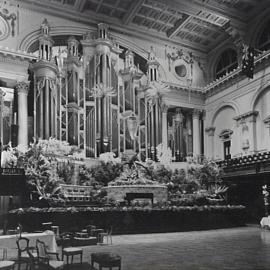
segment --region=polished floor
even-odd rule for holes
[[[264,230],[257,227],[244,227],[239,228],[204,231],[173,233],[137,235],[129,235],[113,236],[113,245],[102,245],[83,247],[84,251],[83,259],[84,263],[83,265],[78,264],[70,269],[75,270],[82,270],[86,269],[90,270],[90,254],[93,252],[113,252],[119,254],[122,258],[122,270],[213,270],[263,270],[270,269],[270,231]]]

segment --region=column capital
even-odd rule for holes
[[[201,111],[202,115],[202,120],[205,120],[206,116],[206,111],[204,110]]]
[[[18,82],[15,87],[18,92],[18,94],[21,93],[28,95],[29,87],[29,82]]]
[[[168,111],[168,107],[169,109],[168,105],[163,102],[161,104],[161,112],[163,113],[167,113]]]
[[[192,114],[193,120],[195,118],[199,118],[201,111],[202,110],[196,109],[194,108],[192,112]]]
[[[3,91],[0,87],[0,99],[2,99],[5,95],[6,94],[5,91]]]
[[[208,135],[209,136],[214,136],[214,134],[216,127],[211,126],[206,128],[205,127],[205,131]]]

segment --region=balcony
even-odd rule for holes
[[[223,170],[223,177],[225,178],[227,177],[255,175],[261,175],[265,174],[270,173],[270,151],[266,151],[268,152],[260,152],[250,155],[243,156],[238,158],[227,159],[222,161],[218,161],[217,163]]]

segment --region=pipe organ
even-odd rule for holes
[[[192,119],[187,120],[188,137],[185,141],[183,123],[184,116],[179,108],[174,112],[172,133],[167,114],[170,109],[165,103],[163,99],[164,92],[159,79],[159,66],[152,49],[148,57],[146,74],[141,71],[139,64],[135,65],[134,54],[128,49],[124,50],[111,38],[106,24],[100,23],[96,32],[90,32],[84,35],[80,42],[74,37],[70,37],[67,41],[67,48],[64,50],[59,47],[58,53],[54,55],[52,50],[54,41],[50,35],[50,28],[46,19],[41,26],[41,34],[39,40],[39,60],[33,65],[34,77],[34,137],[46,139],[52,137],[69,142],[72,145],[78,146],[88,158],[95,158],[105,152],[113,152],[118,156],[124,154],[131,155],[138,154],[140,159],[150,158],[156,160],[156,148],[161,142],[165,147],[170,145],[177,159],[182,159],[187,152],[192,151],[190,139],[192,127]],[[198,130],[197,118],[194,120]]]

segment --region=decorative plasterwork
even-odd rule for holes
[[[226,140],[230,139],[232,134],[233,134],[233,131],[229,129],[225,129],[221,131],[219,135],[219,138],[223,139],[221,140]]]
[[[4,10],[0,11],[0,41],[4,40],[9,36],[11,35],[13,37],[15,34],[15,22],[17,18],[16,14],[14,13],[8,13],[10,12],[6,9],[2,9]]]
[[[17,83],[16,87],[15,87],[18,92],[18,94],[22,93],[28,95],[29,87],[29,82],[21,82]]]
[[[205,132],[209,135],[207,136],[214,136],[214,133],[216,128],[212,126],[210,127],[205,128]]]
[[[270,115],[268,115],[263,121],[267,126],[269,129],[270,127]]]
[[[258,111],[250,111],[248,112],[243,114],[233,118],[233,119],[237,121],[238,124],[244,122],[248,121],[249,122],[256,122],[256,118],[258,114]]]

